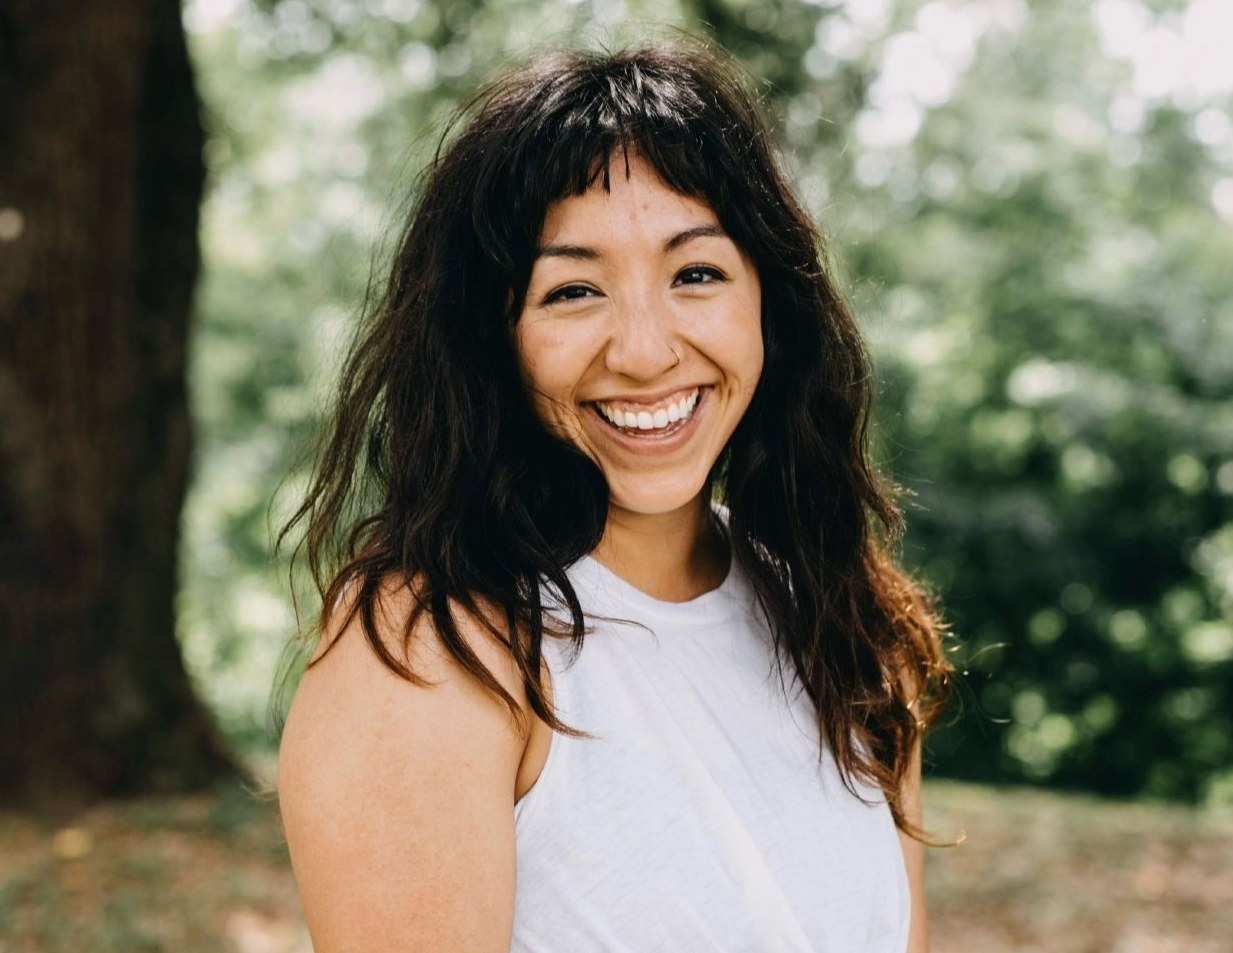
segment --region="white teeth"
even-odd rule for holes
[[[668,424],[688,419],[692,413],[698,401],[700,390],[696,387],[687,397],[654,411],[643,411],[635,412],[614,408],[602,402],[596,402],[596,407],[605,418],[618,427],[625,429],[648,430],[665,428]]]

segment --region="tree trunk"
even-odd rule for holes
[[[177,0],[6,0],[0,8],[0,801],[30,804],[199,787],[238,770],[191,688],[180,655],[174,620],[178,532],[191,448],[184,373],[192,293],[199,266],[197,225],[204,178],[199,110]]]

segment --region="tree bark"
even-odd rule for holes
[[[238,770],[196,697],[181,660],[174,619],[179,525],[191,447],[184,372],[192,296],[199,265],[197,226],[204,177],[199,109],[177,0],[6,0],[0,8],[0,800],[27,804],[196,788]]]

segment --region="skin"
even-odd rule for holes
[[[631,152],[627,177],[621,156],[613,156],[610,192],[597,187],[554,203],[547,213],[523,311],[516,325],[516,348],[538,413],[552,431],[576,445],[598,463],[610,487],[610,518],[594,557],[645,592],[668,601],[684,601],[718,586],[727,570],[727,553],[708,530],[703,489],[708,473],[750,403],[762,370],[761,289],[756,269],[706,204],[668,189],[648,162]],[[669,452],[648,455],[631,453],[610,436],[611,428],[588,408],[589,401],[619,397],[637,399],[695,385],[711,386],[690,439]]]
[[[906,953],[929,953],[930,948],[925,886],[925,849],[923,844],[899,830],[898,835],[904,856],[911,896],[911,915],[909,941]],[[922,824],[922,799],[921,794],[922,750],[919,741],[914,750],[912,766],[906,778],[900,802],[909,821],[919,826]]]

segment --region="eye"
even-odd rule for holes
[[[716,268],[704,265],[691,265],[679,272],[676,279],[683,284],[709,284],[728,280],[726,276]]]
[[[543,299],[543,304],[547,305],[562,300],[575,300],[583,298],[589,295],[599,295],[595,289],[582,285],[574,284],[564,286],[548,293]]]

